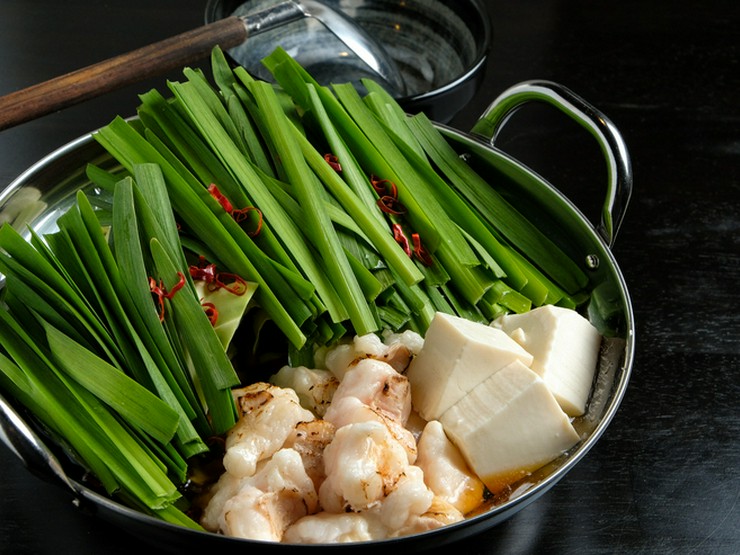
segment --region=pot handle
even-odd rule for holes
[[[618,129],[604,114],[567,88],[555,82],[539,80],[521,82],[506,90],[493,101],[470,132],[488,141],[493,146],[502,128],[517,109],[529,102],[543,102],[551,105],[563,112],[585,128],[596,138],[606,159],[608,174],[607,193],[597,231],[611,248],[614,244],[617,233],[621,225],[631,196],[633,179],[630,157],[625,143]]]
[[[38,436],[24,421],[8,402],[0,394],[0,442],[4,443],[24,464],[33,474],[53,483],[60,483],[70,489],[77,499],[80,493],[64,471],[59,461]]]

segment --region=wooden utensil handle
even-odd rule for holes
[[[245,23],[234,15],[158,42],[9,94],[0,98],[0,131],[125,86],[132,84],[194,62],[207,57],[216,44],[225,49],[241,44],[247,39]]]

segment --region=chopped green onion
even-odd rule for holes
[[[6,280],[0,312],[0,386],[33,411],[50,432],[58,436],[107,491],[130,506],[175,524],[200,529],[184,512],[178,487],[187,479],[189,458],[207,451],[206,437],[226,433],[236,422],[237,413],[231,389],[241,384],[235,366],[243,358],[270,365],[313,365],[316,348],[330,345],[350,333],[413,330],[423,334],[438,311],[485,323],[507,312],[521,313],[546,303],[578,308],[590,299],[585,272],[466,163],[425,115],[408,116],[390,94],[373,81],[364,80],[364,97],[350,83],[323,87],[280,48],[263,61],[279,85],[256,80],[240,67],[232,69],[219,47],[211,55],[213,86],[199,69],[184,68],[184,82],[169,82],[170,97],[153,90],[141,95],[137,120],[116,119],[92,135],[121,166],[111,170],[89,163],[85,173],[104,193],[93,198],[79,192],[74,205],[56,221],[60,230],[41,237],[32,230],[28,242],[8,224],[0,229],[0,269]],[[288,348],[279,359],[262,350],[274,331]],[[591,300],[589,309],[609,319],[608,293]],[[240,328],[249,334],[246,347],[233,340]]]
[[[53,357],[64,371],[116,411],[131,424],[163,443],[171,440],[178,425],[179,415],[158,397],[122,372],[52,327],[46,326],[47,338]]]
[[[271,136],[296,195],[298,201],[302,207],[308,234],[312,234],[319,253],[327,267],[330,279],[338,291],[340,298],[349,314],[349,318],[358,334],[362,335],[378,330],[378,323],[369,309],[365,298],[340,244],[333,226],[324,208],[321,195],[316,192],[316,179],[307,164],[292,132],[289,121],[280,108],[273,88],[266,83],[255,81],[251,89],[258,106],[264,113],[271,131]],[[335,317],[334,322],[341,322],[344,317]]]

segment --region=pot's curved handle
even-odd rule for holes
[[[0,394],[0,442],[4,443],[24,464],[32,473],[48,481],[66,486],[77,498],[79,492],[64,471],[59,461],[38,436],[25,422],[9,403]]]
[[[537,80],[523,82],[508,89],[494,100],[471,130],[473,134],[483,138],[493,146],[501,129],[518,108],[529,102],[544,102],[557,108],[569,116],[589,131],[597,140],[606,159],[608,172],[607,193],[603,206],[600,223],[597,230],[611,249],[613,245],[618,231],[622,223],[631,195],[633,178],[630,157],[625,143],[618,129],[604,114],[567,88],[554,82]]]

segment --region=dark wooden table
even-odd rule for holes
[[[621,130],[631,151],[635,178],[634,196],[613,250],[628,283],[636,316],[637,354],[630,386],[621,408],[605,436],[581,463],[547,495],[498,527],[463,542],[455,548],[468,553],[693,553],[740,554],[740,215],[740,5],[736,0],[649,2],[626,0],[540,2],[488,0],[495,35],[484,87],[451,124],[466,131],[489,102],[506,87],[529,78],[551,79],[570,87],[606,113]],[[204,0],[67,0],[3,0],[0,4],[0,95],[203,23]],[[144,542],[75,509],[67,493],[34,477],[5,449],[0,447],[0,553],[132,553],[144,548]],[[605,170],[597,149],[578,127],[549,111],[531,108],[506,129],[500,145],[544,175],[594,216],[604,194]],[[70,140],[107,123],[115,114],[133,115],[138,93],[164,82],[158,78],[0,133],[0,186],[4,186],[35,161]]]

